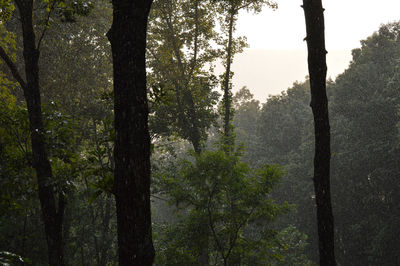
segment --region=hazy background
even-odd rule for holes
[[[236,56],[233,66],[234,75],[233,77],[234,91],[235,91],[246,85],[252,92],[257,99],[264,103],[268,95],[273,95],[278,94],[292,85],[294,81],[303,81],[308,74],[307,59],[307,54],[305,50],[274,50],[252,49],[247,49],[245,52]],[[329,52],[327,56],[328,76],[333,79],[347,67],[351,58],[351,52],[348,50],[334,50]]]
[[[259,101],[265,102],[269,94],[277,94],[291,86],[297,80],[303,80],[308,73],[307,64],[306,42],[304,41],[305,33],[304,11],[301,7],[302,0],[277,0],[279,8],[274,11],[266,8],[259,14],[241,12],[237,25],[236,36],[246,36],[250,47],[235,57],[232,68],[234,72],[233,82],[235,91],[246,85]],[[379,1],[371,0],[325,0],[323,3],[325,10],[326,40],[328,72],[328,77],[334,78],[346,69],[351,59],[351,50],[361,46],[359,41],[366,38],[379,29],[379,25],[397,20],[400,16],[400,0],[383,0]]]

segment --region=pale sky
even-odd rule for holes
[[[235,74],[233,80],[235,91],[246,85],[258,99],[264,103],[269,94],[276,94],[290,87],[295,80],[303,81],[308,72],[306,58],[306,44],[303,40],[305,36],[305,28],[304,13],[301,7],[302,0],[277,0],[279,7],[275,12],[265,7],[261,14],[256,14],[243,12],[239,14],[236,35],[246,35],[250,48],[243,53],[236,56],[232,67]],[[325,11],[325,23],[326,47],[328,51],[327,61],[328,67],[328,77],[334,78],[346,69],[351,59],[351,50],[360,46],[360,40],[364,39],[379,29],[380,25],[400,19],[400,0],[322,0]]]

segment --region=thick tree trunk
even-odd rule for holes
[[[23,89],[28,111],[33,158],[33,166],[36,172],[38,184],[39,197],[40,201],[48,248],[49,265],[64,265],[63,260],[63,242],[62,231],[64,208],[65,203],[63,193],[58,194],[58,203],[54,192],[52,171],[45,145],[45,140],[41,104],[39,81],[39,51],[36,47],[36,43],[33,22],[33,0],[15,1],[19,11],[23,34],[23,53],[25,64],[26,83],[22,78],[15,66],[2,49],[1,56],[10,68],[12,73]]]
[[[313,179],[316,199],[318,227],[320,265],[327,266],[336,265],[334,250],[334,224],[331,204],[330,185],[330,130],[328,108],[328,101],[326,93],[326,74],[327,70],[326,61],[326,54],[324,32],[324,22],[323,9],[321,0],[303,0],[303,6],[305,15],[307,36],[306,38],[308,47],[308,65],[310,78],[311,94],[311,106],[314,118],[315,138],[314,177]]]
[[[115,128],[116,134],[114,156],[115,161],[114,182],[114,191],[116,200],[117,216],[119,266],[138,265],[143,266],[152,265],[154,257],[154,250],[152,242],[152,236],[150,206],[150,138],[148,128],[148,107],[146,89],[146,78],[145,55],[147,22],[152,0],[113,0],[113,23],[108,35],[112,47],[114,78],[114,98]]]

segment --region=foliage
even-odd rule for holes
[[[87,129],[87,124],[90,119],[100,120],[105,116],[109,115],[112,105],[108,96],[112,90],[112,70],[110,46],[105,34],[110,27],[110,23],[112,11],[108,1],[96,1],[92,11],[88,16],[77,17],[75,23],[62,24],[58,23],[53,25],[48,29],[46,37],[43,41],[41,54],[40,69],[43,98],[44,103],[57,102],[62,110],[77,120],[81,120],[79,127],[83,130]]]
[[[148,85],[151,98],[150,107],[151,111],[150,126],[152,133],[157,136],[163,136],[176,135],[191,142],[197,152],[201,149],[202,143],[207,137],[206,132],[214,122],[216,118],[214,107],[219,96],[214,90],[216,82],[212,67],[218,55],[212,44],[217,35],[214,29],[214,19],[215,11],[212,5],[207,1],[181,1],[155,1],[153,4],[149,23],[147,53],[149,71],[148,78]],[[206,70],[209,66],[211,71]]]
[[[234,114],[233,123],[238,143],[245,143],[246,148],[246,152],[244,153],[243,160],[248,163],[252,164],[253,167],[258,158],[249,158],[249,155],[257,152],[261,147],[258,147],[258,138],[257,131],[260,112],[260,105],[259,101],[253,99],[253,94],[251,94],[248,88],[244,87],[233,96],[233,102]]]
[[[348,70],[338,77],[332,88],[334,103],[331,110],[337,114],[334,126],[338,133],[334,139],[335,155],[333,160],[336,180],[334,187],[337,192],[335,196],[338,200],[336,208],[341,215],[336,219],[339,227],[337,235],[343,261],[353,261],[364,264],[399,264],[399,258],[395,250],[400,246],[400,242],[391,236],[396,235],[399,214],[397,204],[400,198],[398,176],[400,170],[398,160],[400,154],[398,133],[396,125],[400,119],[397,112],[400,101],[398,71],[400,64],[400,41],[399,37],[400,23],[397,22],[381,26],[379,30],[361,43],[361,48],[353,51],[353,60]],[[369,243],[360,247],[359,243]],[[344,209],[343,206],[352,206]]]
[[[1,185],[0,210],[4,211],[9,210],[23,209],[25,206],[29,206],[23,195],[27,192],[33,193],[32,182],[31,178],[25,178],[28,176],[32,177],[30,166],[31,157],[27,119],[27,115],[26,110],[17,106],[15,97],[12,96],[7,86],[14,84],[5,78],[1,78],[2,86],[0,86],[0,159],[2,163],[0,166]]]
[[[43,231],[37,229],[41,227],[40,218],[41,214],[37,197],[37,185],[32,165],[32,156],[27,112],[26,107],[17,105],[15,100],[6,87],[2,87],[0,110],[0,156],[2,163],[0,167],[0,180],[1,186],[0,209],[2,213],[0,220],[1,243],[0,250],[7,250],[20,255],[36,263],[46,263],[46,249]],[[47,120],[46,131],[51,143],[52,162],[56,178],[53,185],[58,191],[66,194],[70,190],[73,179],[71,157],[67,152],[61,154],[60,149],[65,150],[65,144],[70,142],[71,136],[66,134],[70,125],[62,114],[55,110],[48,110],[49,116]]]
[[[375,265],[379,264],[394,265],[399,262],[395,251],[399,245],[394,235],[399,214],[395,203],[399,198],[398,187],[399,159],[398,114],[399,98],[398,89],[400,85],[398,77],[399,61],[399,22],[382,26],[378,31],[362,42],[362,48],[353,50],[353,60],[348,69],[333,82],[328,83],[332,133],[332,196],[336,230],[337,257],[339,262],[354,265]],[[298,210],[297,215],[290,214],[282,220],[283,224],[295,224],[298,229],[309,236],[310,244],[307,254],[314,259],[318,256],[315,252],[317,244],[313,206],[314,195],[311,183],[313,142],[312,137],[312,116],[309,107],[308,81],[301,83],[295,83],[292,88],[278,96],[270,97],[259,113],[253,116],[259,116],[256,142],[248,145],[255,145],[253,149],[249,148],[246,157],[255,165],[266,163],[275,163],[283,165],[288,172],[288,176],[283,178],[281,186],[273,193],[278,202],[285,200],[296,204]],[[247,130],[238,124],[239,130]]]
[[[273,248],[276,253],[279,254],[280,259],[276,261],[273,265],[279,265],[283,266],[288,265],[311,266],[312,264],[311,262],[304,253],[306,246],[308,245],[307,240],[307,235],[297,230],[297,228],[292,225],[290,225],[279,232],[277,236],[278,242],[277,248],[275,247]]]
[[[48,19],[54,14],[56,18],[60,19],[60,21],[65,22],[75,22],[78,16],[87,16],[92,9],[94,5],[94,1],[88,0],[42,0],[42,2],[38,5],[42,4],[42,9],[45,11],[42,19],[39,20],[42,25],[46,27],[50,26],[50,25],[53,20]]]
[[[14,10],[15,10],[15,6],[11,3],[11,0],[1,0],[0,3],[1,12],[0,15],[0,24],[3,24],[10,19],[12,15]]]
[[[196,130],[202,143],[216,135],[210,128],[218,120],[216,107],[219,97],[215,90],[221,80],[214,76],[213,61],[227,58],[223,48],[227,46],[227,14],[220,12],[232,3],[249,3],[248,7],[257,12],[265,1],[155,1],[149,26],[148,67],[148,91],[151,107],[151,127],[154,147],[152,157],[154,204],[153,226],[158,265],[197,265],[206,253],[209,264],[258,265],[312,265],[307,258],[316,259],[317,244],[312,183],[312,115],[309,106],[309,81],[295,83],[292,88],[280,95],[270,97],[262,107],[245,87],[231,98],[235,111],[234,122],[238,142],[246,144],[246,153],[234,152],[228,155],[219,150],[188,155],[185,140],[194,143]],[[51,1],[38,1],[35,11],[37,36],[46,28],[41,44],[40,79],[44,105],[45,131],[54,177],[54,188],[63,192],[68,199],[64,225],[66,265],[113,265],[117,262],[115,204],[112,196],[113,172],[113,140],[112,71],[109,45],[105,35],[110,26],[111,10],[109,1]],[[332,186],[336,227],[338,261],[342,264],[361,265],[399,265],[399,207],[400,109],[400,70],[399,22],[382,26],[375,34],[361,42],[361,48],[353,50],[353,61],[347,70],[328,86],[332,119]],[[0,76],[0,249],[11,253],[0,252],[0,262],[22,258],[33,265],[46,265],[46,240],[43,232],[31,151],[27,110],[21,99],[20,87],[8,78],[5,70]],[[18,60],[21,56],[20,30],[13,15],[12,1],[2,0],[0,4],[0,44],[12,58],[19,69],[24,67]],[[287,212],[287,201],[296,204],[297,212]],[[238,39],[234,51],[239,52],[246,39]],[[216,32],[217,16],[224,32]],[[170,203],[160,204],[165,197]]]
[[[86,17],[75,17],[75,23],[59,24],[60,13],[52,11],[49,24],[44,23],[50,10],[40,9],[46,5],[51,5],[53,0],[46,3],[40,2],[35,12],[38,33],[46,27],[45,35],[41,43],[40,73],[46,141],[54,176],[54,188],[62,193],[69,200],[66,208],[64,229],[66,261],[67,265],[88,264],[95,262],[99,265],[115,262],[115,216],[114,203],[109,192],[94,196],[99,190],[104,191],[106,186],[101,186],[112,171],[112,147],[111,143],[113,136],[111,117],[112,107],[108,93],[111,86],[110,78],[112,73],[110,64],[109,45],[104,34],[110,25],[107,21],[111,14],[108,1],[95,1],[92,12]],[[37,197],[37,187],[32,168],[32,159],[27,110],[21,99],[19,87],[2,74],[0,81],[0,196],[0,250],[6,250],[29,259],[35,265],[46,265],[46,241],[42,230],[41,214]],[[15,34],[8,32],[10,39],[3,38],[2,47],[9,52],[16,51],[16,55],[20,57],[21,43],[12,38],[21,36],[19,27],[15,27]],[[14,32],[14,21],[10,20],[6,26]]]
[[[173,245],[168,248],[159,246],[161,254],[159,259],[165,259],[171,256],[178,260],[180,254],[190,257],[181,257],[183,261],[197,258],[204,245],[210,241],[210,259],[213,263],[222,264],[237,262],[256,255],[265,251],[264,247],[269,245],[274,233],[267,225],[274,220],[277,215],[282,213],[288,208],[288,204],[278,205],[269,196],[272,189],[278,182],[282,173],[279,167],[266,165],[254,170],[240,161],[240,153],[229,155],[220,151],[203,151],[201,155],[195,155],[192,161],[184,160],[179,163],[178,172],[165,172],[157,175],[156,184],[161,191],[166,191],[171,203],[176,205],[182,215],[175,227],[167,228],[165,236],[170,236],[178,230],[182,233],[172,240]],[[258,227],[258,237],[250,238],[245,234],[249,225]],[[183,243],[189,244],[183,253]],[[158,243],[165,241],[161,239]]]

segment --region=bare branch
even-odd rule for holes
[[[51,7],[47,15],[47,17],[46,19],[44,28],[41,34],[37,45],[37,49],[39,50],[42,40],[43,39],[46,32],[49,27],[49,25],[48,25],[51,15],[51,14],[55,8],[56,1],[54,0],[53,1]]]
[[[153,194],[149,196],[151,196],[152,197],[163,201],[168,202],[169,200],[165,198],[158,196],[157,196]]]
[[[11,59],[7,54],[3,47],[0,46],[0,56],[7,65],[16,81],[20,84],[21,87],[25,90],[27,86],[26,83],[20,74],[16,66]]]

